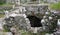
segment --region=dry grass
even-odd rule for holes
[[[4,17],[4,14],[0,14],[0,18]]]

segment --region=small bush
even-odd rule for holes
[[[4,25],[3,28],[4,28],[4,32],[10,32],[10,28],[6,25]]]

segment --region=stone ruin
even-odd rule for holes
[[[41,19],[43,18],[39,15],[39,16],[35,14],[42,14],[44,15],[45,13],[48,9],[48,5],[46,4],[47,5],[43,4],[42,5],[40,4],[36,4],[38,5],[31,4],[33,5],[23,5],[15,9],[12,9],[14,10],[8,13],[6,13],[5,21],[5,25],[8,26],[8,30],[9,29],[13,26],[17,26],[19,30],[20,28],[22,30],[31,31],[31,33],[34,29],[33,27],[31,30],[31,22],[29,18],[33,18],[31,17],[27,18],[27,17],[32,15],[31,11],[33,11],[36,16],[33,17],[36,17],[41,20]],[[39,32],[44,31],[43,28],[43,26],[40,26],[39,28],[36,26],[37,27]],[[41,22],[40,20],[40,25],[41,23]],[[35,19],[34,18],[34,20],[35,20]]]
[[[39,5],[39,6],[38,5],[37,6],[35,5],[33,6],[31,5],[31,6],[26,6],[26,5],[21,6],[21,7],[16,10],[10,12],[10,13],[6,13],[6,18],[5,18],[5,21],[8,26],[11,27],[11,26],[17,25],[19,28],[27,30],[26,29],[30,29],[31,28],[29,19],[27,18],[28,17],[28,15],[31,15],[31,11],[34,11],[35,14],[41,13],[44,14],[47,10],[48,6],[46,5],[44,6],[43,5]],[[39,16],[36,17],[40,18]],[[44,9],[45,7],[46,9]],[[10,13],[12,13],[10,14]],[[25,8],[24,7],[25,7]]]

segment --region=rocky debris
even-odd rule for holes
[[[0,30],[3,30],[3,18],[0,18]]]
[[[58,31],[53,34],[55,35],[60,35],[60,32]]]
[[[56,3],[60,1],[60,0],[42,0],[45,2],[52,3]]]
[[[45,35],[54,35],[52,34],[46,33]]]
[[[0,35],[12,35],[12,33],[10,32],[0,32]]]
[[[6,10],[4,9],[8,10],[12,9],[12,5],[8,6],[9,5],[5,6],[0,6],[0,10]]]

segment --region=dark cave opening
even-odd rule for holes
[[[31,27],[42,27],[41,20],[41,19],[35,16],[30,15],[26,17],[29,19]]]

